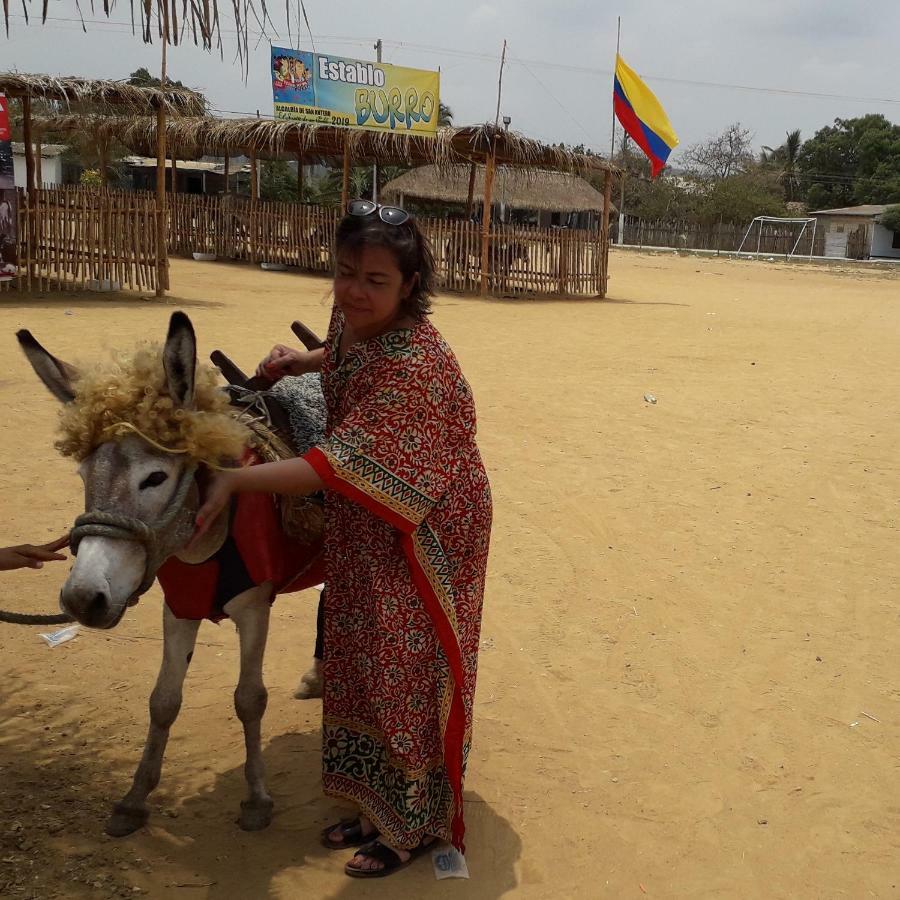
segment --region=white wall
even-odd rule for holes
[[[870,253],[871,257],[894,258],[900,258],[900,248],[896,249],[892,248],[892,244],[894,239],[894,232],[876,223],[873,227],[872,243]]]
[[[41,161],[41,181],[45,184],[62,184],[62,159],[59,155],[53,157],[43,157]],[[15,185],[22,188],[26,187],[26,166],[24,154],[14,154]]]

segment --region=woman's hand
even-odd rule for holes
[[[49,561],[61,561],[67,558],[64,554],[55,552],[69,545],[69,537],[66,535],[47,544],[38,546],[26,544],[7,548],[0,548],[0,571],[27,568],[39,569],[43,567],[43,563]]]
[[[227,470],[214,473],[207,484],[204,501],[197,513],[195,521],[195,531],[191,540],[191,544],[197,541],[210,527],[226,507],[237,488],[236,477],[241,470]]]
[[[258,366],[256,374],[275,382],[288,375],[301,375],[315,370],[317,366],[313,358],[315,352],[303,351],[277,344],[272,349],[268,355]]]

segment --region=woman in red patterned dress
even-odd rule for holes
[[[327,440],[302,458],[223,473],[214,482],[197,522],[200,530],[237,491],[269,491],[291,495],[326,490],[326,577],[323,733],[323,776],[325,793],[354,803],[359,815],[324,830],[322,840],[329,849],[361,848],[344,869],[354,877],[382,877],[406,865],[438,838],[464,847],[462,783],[470,744],[479,637],[491,521],[490,487],[475,440],[476,422],[472,393],[451,350],[429,319],[434,259],[417,225],[403,210],[355,200],[337,229],[333,316],[325,348],[308,353],[276,346],[261,368],[272,377],[320,370],[328,409]]]

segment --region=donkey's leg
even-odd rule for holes
[[[240,643],[240,675],[234,697],[236,712],[244,728],[246,752],[245,775],[249,790],[249,798],[241,803],[240,828],[249,831],[261,830],[271,823],[273,802],[266,789],[264,766],[261,747],[261,721],[267,705],[267,692],[263,680],[262,668],[270,615],[270,586],[264,585],[245,592],[226,604],[225,611],[236,624]]]
[[[177,716],[182,702],[182,687],[194,649],[200,622],[178,619],[164,606],[164,628],[163,661],[157,681],[150,698],[150,723],[147,741],[130,790],[120,802],[114,805],[113,812],[106,826],[106,834],[118,837],[130,834],[144,825],[150,814],[145,800],[158,784],[170,728]]]

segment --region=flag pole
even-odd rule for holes
[[[622,158],[622,173],[620,177],[620,198],[618,222],[617,237],[616,243],[620,245],[624,244],[624,205],[626,172],[625,171],[625,150],[627,139],[627,133],[623,129]],[[610,161],[612,163],[615,153],[615,137],[616,127],[615,102],[613,102],[612,131]],[[620,50],[621,26],[621,16],[618,16],[617,24],[616,64],[618,61]],[[613,91],[615,91],[615,71]]]
[[[616,123],[615,106],[613,101],[612,122],[611,149],[610,154],[610,161],[611,163],[615,152],[615,137]],[[621,19],[620,15],[617,19],[617,34],[616,55],[616,59],[618,59],[620,48]],[[615,90],[615,69],[614,71],[613,95]]]

